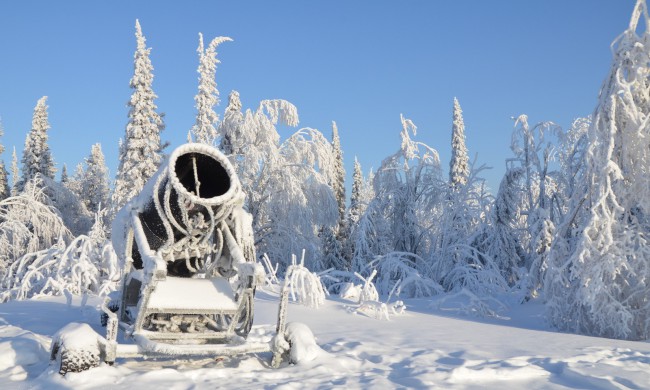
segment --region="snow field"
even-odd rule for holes
[[[542,304],[534,303],[510,308],[501,318],[479,319],[462,316],[452,309],[434,309],[428,300],[406,300],[407,312],[388,321],[348,312],[349,302],[330,297],[318,310],[294,304],[288,307],[288,321],[305,323],[316,337],[318,343],[300,352],[312,354],[313,360],[275,369],[269,368],[270,354],[249,355],[231,358],[169,359],[119,359],[113,367],[103,364],[89,371],[59,376],[57,367],[49,364],[49,348],[51,339],[60,328],[70,322],[87,322],[103,336],[98,309],[92,306],[80,309],[80,299],[75,297],[71,307],[66,306],[63,296],[5,303],[0,308],[0,389],[89,389],[110,388],[167,389],[264,388],[290,389],[341,388],[440,388],[463,389],[503,388],[556,389],[643,389],[650,385],[650,344],[559,333],[549,330],[542,320]],[[249,337],[250,341],[268,341],[273,337],[277,312],[277,295],[258,290],[256,302],[256,323]],[[100,300],[92,298],[89,305],[98,305]],[[293,330],[300,335],[304,330],[299,327]]]

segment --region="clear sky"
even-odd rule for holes
[[[338,125],[349,177],[356,155],[366,172],[399,148],[400,112],[418,125],[418,139],[439,150],[445,174],[449,163],[453,97],[457,97],[463,109],[469,155],[494,168],[483,175],[495,190],[505,169],[504,159],[512,156],[509,146],[513,125],[512,117],[526,112],[531,123],[550,120],[566,128],[575,117],[590,115],[595,106],[599,89],[611,62],[610,42],[627,27],[635,0],[593,0],[339,1],[122,1],[54,1],[8,0],[0,2],[0,115],[6,133],[0,141],[7,149],[1,157],[9,166],[13,145],[21,157],[35,104],[41,96],[48,95],[50,122],[49,141],[58,170],[66,162],[69,172],[90,153],[91,145],[100,142],[113,178],[117,165],[118,140],[124,136],[135,46],[134,23],[139,18],[151,55],[155,77],[153,86],[160,111],[165,113],[166,129],[161,136],[175,147],[184,142],[195,117],[194,98],[197,87],[197,35],[201,31],[207,41],[219,35],[235,39],[219,46],[217,80],[222,102],[216,111],[222,116],[230,90],[239,90],[244,108],[256,108],[260,99],[283,98],[297,105],[302,127],[318,128],[329,138],[333,119]]]

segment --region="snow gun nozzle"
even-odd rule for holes
[[[190,143],[177,148],[170,157],[169,168],[169,175],[175,190],[196,203],[213,206],[219,205],[233,198],[239,190],[239,185],[236,173],[232,165],[226,156],[213,147],[196,143]]]

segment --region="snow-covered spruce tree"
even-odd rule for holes
[[[104,156],[101,149],[101,145],[98,143],[92,146],[90,155],[85,159],[86,168],[83,172],[80,184],[81,198],[88,211],[95,213],[99,211],[100,207],[103,208],[108,204],[109,195],[108,172],[106,165]]]
[[[336,235],[335,226],[323,226],[320,233],[323,248],[321,264],[322,263],[320,268],[325,270],[332,268],[336,270],[343,270],[347,271],[349,267],[343,253],[343,247]]]
[[[465,127],[461,108],[458,100],[454,97],[452,136],[452,150],[450,162],[450,167],[449,178],[451,187],[454,188],[466,184],[469,176],[469,159],[467,149],[465,143]]]
[[[48,137],[47,132],[50,127],[46,102],[48,97],[44,95],[37,103],[34,110],[32,122],[32,127],[26,138],[22,161],[22,175],[18,189],[22,191],[27,183],[35,178],[39,175],[52,179],[56,171],[48,143]]]
[[[345,172],[343,160],[343,156],[337,124],[333,120],[332,125],[332,145],[334,156],[333,176],[331,184],[338,205],[339,215],[337,231],[339,236],[345,232],[346,193],[345,192]]]
[[[238,141],[241,137],[240,133],[243,128],[244,116],[242,112],[242,104],[238,92],[233,90],[229,95],[228,101],[228,105],[225,110],[224,118],[219,125],[219,133],[221,136],[220,149],[227,155],[233,154],[233,142],[238,146]]]
[[[343,250],[345,258],[351,260],[355,259],[355,236],[359,222],[367,207],[374,196],[374,192],[370,197],[365,197],[368,195],[367,188],[372,188],[371,184],[367,183],[363,176],[362,167],[355,156],[352,189],[350,205],[346,215],[347,219],[346,225],[348,232],[347,238],[344,242]],[[350,264],[352,270],[356,272],[362,271],[367,264]]]
[[[424,260],[422,255],[428,254],[431,244],[431,232],[437,228],[441,210],[441,200],[444,195],[443,186],[447,184],[442,178],[437,151],[423,143],[415,141],[411,138],[411,133],[416,134],[416,128],[413,122],[402,116],[401,147],[395,154],[384,159],[374,178],[374,190],[376,195],[360,220],[355,235],[355,266],[371,263],[379,272],[377,277],[384,289],[389,289],[402,278],[412,282],[424,279],[430,272],[429,266]],[[383,291],[379,293],[386,294],[391,290]]]
[[[164,127],[162,115],[156,112],[157,108],[154,101],[157,97],[152,88],[153,78],[153,67],[149,57],[151,48],[146,48],[146,42],[138,20],[136,20],[136,35],[137,46],[134,56],[134,74],[130,81],[130,86],[133,91],[128,103],[129,109],[129,120],[126,126],[124,141],[120,144],[118,169],[116,175],[115,186],[111,199],[111,207],[108,220],[112,220],[115,214],[124,204],[141,190],[146,182],[156,171],[162,159],[162,148],[160,134]]]
[[[348,225],[356,225],[368,204],[364,205],[362,199],[362,192],[364,184],[363,172],[360,164],[355,156],[353,176],[352,190],[350,204],[350,209],[348,215]]]
[[[491,222],[486,227],[483,250],[487,256],[494,260],[509,285],[514,285],[518,282],[522,272],[521,268],[525,267],[526,254],[519,241],[519,234],[515,233],[519,229],[521,217],[520,213],[521,193],[519,185],[524,171],[520,168],[508,168],[501,181],[490,216]]]
[[[650,34],[647,29],[650,24],[645,0],[638,0],[628,29],[614,41],[612,66],[600,92],[599,100],[589,131],[589,146],[585,155],[585,169],[571,200],[570,208],[562,224],[558,227],[551,251],[545,285],[546,306],[551,323],[564,330],[609,337],[643,340],[650,338],[650,247],[648,240],[650,233],[650,175],[648,163],[650,159],[650,98]],[[640,17],[644,18],[645,31],[637,32]]]
[[[68,182],[69,178],[67,170],[67,165],[64,163],[62,167],[60,182],[64,185]]]
[[[218,114],[214,111],[214,107],[219,104],[219,94],[215,77],[218,62],[216,49],[219,44],[228,41],[233,41],[228,37],[215,37],[205,49],[203,39],[203,35],[199,32],[199,45],[197,49],[199,57],[199,64],[198,68],[199,78],[198,92],[195,98],[197,113],[195,125],[191,128],[196,142],[212,145],[218,136],[217,123],[219,119]]]
[[[20,174],[17,155],[15,147],[14,146],[12,154],[11,173],[11,185],[10,196],[15,196],[19,193]]]
[[[338,220],[336,225],[332,228],[326,226],[322,228],[324,268],[334,268],[340,270],[349,270],[351,261],[350,253],[344,250],[344,246],[348,245],[350,231],[346,221],[345,177],[345,172],[343,164],[343,153],[341,147],[337,124],[333,120],[332,125],[332,147],[333,159],[332,172],[328,172],[329,182],[337,202],[338,206]],[[334,242],[329,238],[330,229],[335,234]]]
[[[10,194],[10,191],[8,179],[8,175],[7,171],[5,167],[4,161],[0,160],[0,200],[7,198]],[[0,120],[0,137],[4,136],[4,131]],[[0,144],[0,155],[4,152],[5,149],[4,145]]]

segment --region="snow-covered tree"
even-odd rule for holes
[[[523,175],[523,168],[512,168],[506,170],[495,199],[490,217],[492,222],[486,227],[483,251],[496,262],[503,276],[510,285],[517,284],[521,275],[521,269],[525,267],[526,253],[519,240],[520,235],[516,232],[520,228],[521,194],[519,184]]]
[[[43,184],[38,182],[39,177],[25,184],[25,189],[19,195],[8,197],[0,202],[0,268],[7,267],[26,254],[39,251],[51,247],[60,239],[69,240],[72,236],[56,209],[49,205],[49,200],[43,189]]]
[[[64,185],[68,182],[69,178],[67,170],[67,165],[64,163],[62,167],[60,182]]]
[[[73,193],[80,199],[83,198],[82,184],[85,174],[84,167],[83,163],[78,163],[75,169],[75,173],[72,177],[68,176],[68,179],[62,184]]]
[[[385,215],[389,217],[393,250],[403,252],[420,254],[427,250],[426,235],[421,234],[428,230],[431,223],[435,220],[436,206],[442,194],[441,187],[441,175],[438,152],[427,145],[412,139],[411,134],[416,135],[417,128],[412,121],[402,116],[401,147],[398,152],[383,161],[374,178],[374,184],[377,202],[382,202]],[[425,209],[428,215],[422,214]]]
[[[482,234],[485,230],[492,200],[485,188],[484,180],[479,175],[484,168],[477,169],[470,167],[466,183],[448,187],[441,214],[437,220],[438,228],[434,233],[432,248],[430,258],[432,278],[437,281],[448,291],[455,291],[466,290],[478,296],[492,295],[506,291],[508,286],[500,271],[497,261],[485,252],[485,236]]]
[[[333,158],[331,143],[316,129],[304,128],[292,135],[280,145],[280,159],[268,165],[263,176],[266,187],[263,194],[269,200],[261,207],[262,217],[258,222],[263,222],[262,229],[269,232],[265,243],[261,242],[261,246],[269,249],[264,251],[273,254],[272,258],[284,258],[303,249],[307,251],[306,263],[311,270],[321,272],[324,268],[321,251],[322,243],[318,236],[319,229],[337,225],[338,211],[335,196],[329,184],[330,179],[325,172],[332,172]]]
[[[85,160],[86,166],[80,183],[81,197],[88,211],[95,213],[107,205],[109,196],[108,174],[108,170],[105,163],[105,159],[101,149],[101,145],[99,143],[92,145],[91,153]]]
[[[362,202],[362,192],[364,184],[364,180],[361,165],[355,155],[353,176],[352,191],[351,196],[349,216],[349,224],[352,225],[356,225],[356,224],[365,210],[365,208]]]
[[[153,78],[153,67],[149,57],[151,48],[146,48],[146,42],[138,20],[136,20],[136,38],[137,46],[134,56],[134,74],[130,81],[130,86],[133,91],[128,103],[129,109],[129,120],[126,126],[124,141],[120,144],[119,157],[119,164],[116,176],[114,191],[111,198],[111,211],[109,215],[109,221],[114,215],[125,203],[142,189],[145,183],[156,171],[162,159],[162,149],[166,146],[161,144],[160,134],[164,127],[162,115],[157,112],[157,107],[154,102],[157,97],[152,88]]]
[[[219,93],[215,78],[217,65],[220,61],[216,58],[217,54],[216,50],[218,45],[227,41],[233,41],[228,37],[215,37],[205,49],[203,39],[203,35],[199,32],[199,45],[197,49],[199,57],[199,64],[198,68],[199,78],[198,92],[195,98],[197,113],[195,125],[192,128],[195,142],[198,142],[212,145],[219,135],[217,130],[218,114],[214,111],[214,107],[219,104]]]
[[[0,200],[7,198],[10,194],[10,191],[8,179],[8,174],[3,160],[0,160]],[[0,137],[4,136],[4,132],[1,120],[0,122]],[[0,144],[0,154],[2,154],[5,149],[4,145]]]
[[[20,173],[18,165],[18,160],[16,150],[14,146],[12,154],[11,173],[11,196],[16,196],[19,191]]]
[[[233,142],[237,145],[237,140],[241,138],[241,133],[244,123],[244,116],[242,112],[242,105],[239,94],[238,92],[233,90],[229,95],[228,104],[225,111],[223,120],[219,126],[219,133],[221,136],[220,149],[227,155],[233,154],[234,150]]]
[[[22,161],[22,176],[18,186],[21,191],[28,182],[34,179],[38,175],[52,179],[56,171],[49,147],[47,131],[49,130],[50,126],[48,119],[47,104],[46,106],[47,96],[43,96],[37,103],[34,110],[31,129],[26,138]]]
[[[332,184],[331,184],[337,201],[339,212],[338,228],[337,229],[339,237],[345,230],[346,195],[345,190],[345,172],[343,160],[343,152],[341,146],[340,139],[336,122],[332,122],[332,144],[334,156],[334,162]]]
[[[522,257],[510,258],[510,261],[498,261],[503,266],[507,266],[502,271],[511,284],[518,283],[528,297],[536,297],[543,280],[543,275],[547,267],[547,257],[550,250],[554,230],[559,218],[557,207],[553,209],[553,202],[557,202],[561,179],[561,173],[551,169],[558,145],[566,137],[561,128],[552,122],[541,122],[531,126],[525,114],[514,118],[515,126],[512,136],[511,149],[516,157],[507,159],[506,186],[503,194],[510,201],[508,215],[517,218],[510,221],[511,227],[507,229],[502,227],[493,231],[494,239],[504,240],[503,234],[513,235],[510,240],[515,241],[523,250]],[[523,264],[515,265],[515,261],[523,260]],[[493,241],[491,250],[496,250]]]
[[[93,213],[89,212],[77,192],[71,190],[66,185],[49,178],[43,178],[43,183],[47,197],[48,204],[52,205],[59,213],[65,225],[74,236],[87,233],[91,227],[93,222]]]
[[[558,161],[561,167],[560,174],[559,183],[561,187],[556,193],[557,197],[553,198],[553,206],[557,211],[558,219],[567,212],[568,203],[576,189],[579,178],[583,175],[585,167],[585,155],[588,144],[588,130],[591,124],[591,118],[579,118],[573,121],[566,133],[562,134],[561,140],[558,150]]]
[[[323,247],[322,260],[319,269],[328,269],[333,268],[337,270],[348,270],[348,264],[343,251],[343,247],[336,235],[335,226],[324,226],[321,230],[320,236],[323,243]]]
[[[449,180],[452,188],[456,188],[457,186],[466,184],[469,176],[469,159],[467,149],[465,143],[465,127],[461,108],[458,101],[455,97],[454,100],[452,134],[452,150],[450,164]]]
[[[296,127],[298,123],[297,108],[285,100],[263,100],[255,111],[248,110],[242,115],[238,93],[231,93],[226,113],[220,127],[222,138],[221,147],[229,156],[235,167],[247,197],[245,206],[252,215],[258,253],[267,253],[274,262],[280,263],[283,271],[290,263],[291,255],[306,250],[306,262],[311,270],[317,271],[322,270],[322,243],[318,233],[322,228],[336,224],[338,208],[329,183],[333,165],[333,154],[330,142],[317,130],[306,128],[299,130],[280,144],[280,136],[276,128],[277,123]]]
[[[105,295],[114,290],[120,280],[120,275],[117,257],[113,250],[112,246],[103,233],[103,223],[101,219],[101,213],[97,213],[95,223],[87,235],[79,235],[67,245],[63,238],[59,238],[55,244],[43,250],[28,253],[18,259],[6,269],[6,276],[0,283],[0,302],[27,299],[35,296],[73,294],[78,295],[90,293],[100,295]]]
[[[374,178],[374,190],[376,195],[359,221],[354,233],[354,251],[353,268],[372,263],[379,271],[378,280],[386,280],[386,276],[380,270],[391,270],[395,267],[384,267],[382,261],[374,261],[378,258],[388,261],[401,259],[407,262],[407,267],[417,266],[416,271],[425,276],[430,273],[426,262],[412,262],[412,258],[421,259],[429,252],[431,245],[431,232],[437,225],[441,211],[440,204],[443,194],[443,184],[437,151],[423,143],[415,141],[410,136],[416,134],[416,128],[413,122],[401,116],[401,147],[396,153],[384,159]],[[387,278],[394,284],[398,282],[397,274],[393,274]],[[393,256],[392,252],[397,253],[411,254],[414,256]]]
[[[551,249],[545,287],[548,313],[551,323],[562,329],[601,336],[644,340],[650,338],[650,244],[650,175],[648,163],[650,159],[650,98],[650,33],[647,28],[650,24],[645,0],[638,0],[628,29],[614,41],[612,66],[600,92],[599,100],[588,134],[589,145],[585,154],[585,166],[572,197],[569,209],[557,231]],[[636,31],[641,17],[646,28],[643,32]]]

